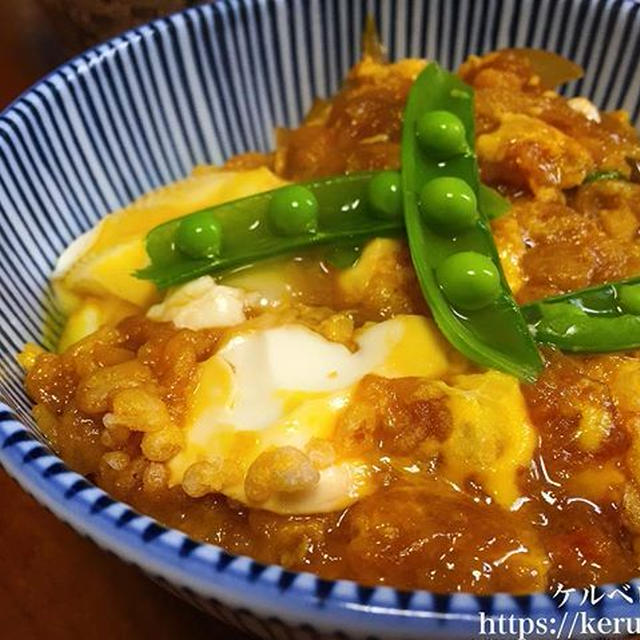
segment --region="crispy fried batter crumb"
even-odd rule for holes
[[[577,586],[629,579],[640,569],[640,406],[638,399],[638,353],[581,358],[546,351],[547,368],[537,383],[520,387],[539,444],[530,468],[520,468],[515,480],[523,499],[515,509],[501,508],[475,477],[444,476],[445,444],[454,432],[467,444],[463,458],[502,459],[506,441],[469,426],[467,439],[442,390],[455,387],[454,372],[469,373],[464,361],[444,381],[362,379],[330,438],[309,441],[302,451],[288,446],[258,455],[246,474],[233,459],[200,461],[186,469],[181,485],[169,488],[167,462],[184,446],[182,428],[201,362],[210,357],[234,329],[190,330],[136,315],[102,328],[56,355],[29,344],[19,356],[39,427],[68,464],[123,500],[198,538],[219,544],[231,551],[332,577],[347,577],[371,584],[479,592],[540,590],[561,582]],[[589,171],[616,170],[629,177],[627,157],[640,158],[640,145],[626,113],[599,111],[547,89],[522,55],[499,52],[467,60],[459,73],[475,90],[477,146],[482,178],[511,199],[512,211],[492,226],[506,274],[520,302],[637,274],[640,270],[640,185],[615,179],[583,183]],[[279,132],[275,154],[247,154],[230,160],[227,168],[271,167],[282,177],[298,180],[348,171],[398,167],[403,106],[413,78],[425,62],[413,61],[387,66],[368,58],[354,69],[336,99],[318,102],[301,128]],[[327,264],[321,251],[290,262],[291,300],[271,310],[252,310],[244,328],[262,328],[296,321],[352,349],[355,328],[400,313],[427,313],[405,241],[384,239],[370,242],[353,268],[340,271]],[[380,467],[380,489],[343,512],[282,517],[263,508],[273,494],[312,490],[338,460],[361,459]],[[220,496],[222,487],[243,484],[252,507]]]
[[[167,485],[169,474],[165,465],[158,462],[152,462],[144,469],[142,480],[143,490],[148,493],[160,493]]]
[[[303,452],[293,447],[287,446],[273,449],[260,454],[250,466],[247,472],[244,485],[246,495],[249,501],[255,503],[263,503],[275,492],[293,493],[310,489],[319,482],[320,476],[309,457]]]
[[[186,494],[194,498],[198,498],[213,492],[220,491],[223,485],[222,461],[218,459],[211,459],[195,463],[188,468],[183,476],[182,487]]]
[[[115,471],[122,471],[129,465],[130,461],[130,456],[126,452],[120,451],[111,451],[113,452],[108,452],[103,455],[102,460],[103,462]]]
[[[171,417],[165,404],[159,397],[150,390],[140,387],[121,390],[113,396],[111,412],[106,414],[103,419],[103,423],[108,430],[118,426],[134,431],[150,432],[158,431],[171,424]]]
[[[145,456],[150,460],[158,462],[164,462],[175,456],[182,449],[184,442],[183,432],[176,426],[172,424],[168,424],[159,430],[148,432],[144,434],[141,445],[141,449]]]

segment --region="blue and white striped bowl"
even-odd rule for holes
[[[114,500],[73,471],[51,452],[30,416],[20,370],[12,356],[27,341],[55,335],[62,324],[47,281],[57,256],[70,241],[112,210],[120,208],[144,192],[185,176],[196,163],[217,163],[240,151],[271,148],[275,126],[297,124],[315,96],[329,96],[358,57],[364,17],[373,13],[392,58],[422,55],[454,69],[467,55],[509,46],[531,46],[555,50],[587,68],[585,78],[567,87],[568,94],[584,93],[606,109],[625,108],[636,122],[640,112],[640,80],[636,66],[640,55],[640,5],[628,0],[220,0],[212,5],[190,10],[127,33],[72,60],[25,93],[0,116],[0,398],[0,462],[23,487],[66,522],[212,614],[264,638],[376,638],[477,637],[480,611],[543,621],[554,618],[556,629],[565,616],[582,610],[589,616],[633,616],[638,605],[627,605],[624,599],[602,597],[596,606],[581,604],[578,593],[560,610],[547,594],[477,597],[466,594],[444,595],[364,587],[348,581],[330,581],[231,555],[214,546],[199,544]],[[611,594],[614,586],[603,586],[597,595]]]

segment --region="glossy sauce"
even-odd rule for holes
[[[531,467],[521,469],[518,480],[521,496],[509,509],[495,503],[472,478],[458,486],[439,473],[439,459],[419,447],[428,438],[442,441],[451,430],[450,416],[436,400],[416,400],[416,380],[363,379],[355,401],[375,412],[377,428],[351,445],[364,448],[379,466],[380,490],[342,512],[312,516],[286,517],[234,503],[216,494],[195,499],[163,485],[160,471],[140,454],[140,437],[131,433],[118,443],[103,440],[102,414],[83,411],[82,383],[96,368],[131,362],[147,366],[175,420],[179,420],[192,385],[195,366],[214,351],[221,332],[184,330],[134,317],[60,356],[41,356],[27,378],[27,389],[36,402],[37,421],[66,460],[117,497],[194,536],[265,562],[363,582],[440,591],[525,592],[552,588],[557,582],[573,586],[624,580],[638,574],[637,534],[640,530],[640,497],[634,483],[640,479],[640,404],[636,399],[640,381],[640,363],[635,354],[583,357],[546,352],[547,368],[536,385],[521,385],[529,415],[537,433],[538,446]],[[635,134],[620,114],[604,115],[597,125],[567,106],[565,99],[540,89],[524,59],[502,53],[466,63],[461,74],[475,86],[478,136],[496,134],[489,156],[479,156],[484,179],[514,198],[514,213],[495,223],[494,230],[511,285],[521,302],[639,272],[640,246],[637,240],[640,187],[631,183],[603,182],[580,187],[587,171],[603,167],[626,170],[625,155],[640,153]],[[303,127],[280,133],[276,154],[237,156],[228,165],[238,168],[267,164],[287,178],[300,179],[359,169],[398,167],[402,107],[418,63],[386,68],[366,63],[355,69],[335,101],[317,105]],[[298,311],[313,326],[335,311],[349,309],[356,325],[402,313],[427,313],[404,245],[399,244],[391,261],[384,262],[356,299],[348,299],[337,285],[339,275],[318,253],[292,261],[286,269]],[[578,147],[540,137],[499,138],[506,114],[525,114],[575,140]],[[105,463],[104,452],[125,451],[130,462],[118,470]]]

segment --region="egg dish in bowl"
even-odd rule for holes
[[[275,152],[238,154],[220,167],[200,166],[186,179],[150,193],[106,218],[62,252],[51,282],[68,317],[55,354],[28,343],[19,356],[37,424],[63,459],[113,496],[192,537],[268,563],[362,583],[441,592],[524,593],[626,580],[640,571],[640,463],[639,459],[640,315],[639,173],[640,143],[624,112],[603,112],[585,98],[564,99],[553,86],[576,77],[576,66],[543,52],[512,49],[469,58],[455,74],[418,58],[387,63],[370,37],[363,56],[333,99],[316,102],[300,128],[279,130]]]

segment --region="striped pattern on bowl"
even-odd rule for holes
[[[146,191],[185,176],[197,163],[218,163],[236,152],[271,148],[275,126],[297,124],[315,96],[330,96],[358,56],[365,15],[373,14],[391,57],[420,56],[439,60],[446,67],[454,68],[468,55],[508,46],[542,47],[566,55],[587,69],[586,77],[565,87],[566,94],[585,94],[603,109],[626,108],[635,122],[640,115],[640,80],[636,66],[640,55],[640,4],[627,0],[220,0],[139,28],[92,49],[63,66],[20,97],[0,117],[0,453],[0,462],[29,492],[72,526],[218,617],[265,638],[373,638],[476,637],[479,611],[543,619],[581,610],[590,615],[633,615],[634,609],[622,600],[603,598],[596,608],[572,598],[559,614],[552,599],[544,594],[478,597],[465,594],[444,595],[360,586],[348,581],[329,581],[236,557],[210,545],[202,545],[131,510],[68,469],[49,449],[34,425],[14,354],[30,339],[50,347],[63,323],[47,281],[57,256],[69,242],[110,211],[122,207]]]

